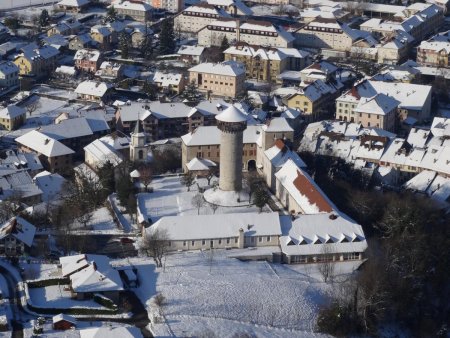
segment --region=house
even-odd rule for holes
[[[152,8],[165,10],[171,13],[177,13],[184,9],[184,4],[185,4],[184,0],[152,0],[148,2],[154,7]]]
[[[67,180],[57,173],[51,173],[45,170],[33,176],[33,180],[37,186],[42,192],[42,201],[48,203],[49,203],[61,200],[59,199],[64,196],[64,188]]]
[[[15,139],[15,141],[20,149],[25,152],[34,152],[38,154],[39,159],[42,163],[45,169],[51,172],[59,172],[63,173],[67,170],[70,170],[72,166],[72,157],[75,152],[71,149],[60,142],[36,130],[33,130]]]
[[[130,33],[131,39],[131,43],[133,47],[137,49],[141,48],[144,41],[146,37],[148,37],[152,38],[152,37],[154,33],[152,29],[147,26],[141,26],[143,25],[139,26],[136,26],[130,27],[134,30]]]
[[[51,46],[45,46],[38,48],[34,48],[34,46],[27,46],[22,49],[23,52],[15,57],[14,62],[19,68],[19,74],[22,75],[34,76],[38,77],[45,76],[52,72],[56,67],[57,62],[57,58],[59,51],[55,48]]]
[[[223,17],[228,18],[229,14],[222,10],[218,9],[211,5],[205,2],[201,2],[183,10],[174,17],[174,31],[196,33],[200,30],[208,25],[212,22],[219,18]]]
[[[69,330],[76,326],[77,322],[77,320],[73,317],[69,315],[63,314],[59,314],[52,317],[52,325],[54,330]]]
[[[232,18],[220,18],[211,22],[197,32],[198,44],[202,46],[220,46],[225,36],[230,43],[243,42],[256,45],[265,46],[288,48],[292,47],[295,40],[291,33],[287,32],[282,28],[277,28],[270,22],[266,21],[248,20],[242,21]]]
[[[69,38],[69,49],[72,50],[78,50],[90,47],[92,47],[94,41],[88,33],[83,33],[85,34],[76,35]]]
[[[65,11],[73,12],[78,13],[84,11],[90,4],[90,0],[63,0],[57,3],[57,4],[59,8]]]
[[[231,97],[235,98],[243,92],[245,81],[245,68],[243,64],[235,61],[227,61],[220,63],[202,63],[189,69],[189,80],[197,85],[199,90],[205,92],[209,92],[209,91],[215,95]]]
[[[17,65],[10,61],[4,61],[0,62],[0,87],[11,88],[19,85],[19,68]]]
[[[243,1],[237,0],[207,0],[207,3],[216,7],[223,10],[229,14],[233,16],[248,16],[253,15],[253,11],[242,2]]]
[[[10,170],[2,170],[0,178],[0,200],[4,200],[12,196],[17,195],[20,197],[20,201],[28,205],[34,205],[42,202],[42,198],[43,192],[32,179],[28,171],[21,169],[16,169],[12,167],[1,168]]]
[[[153,8],[148,3],[139,1],[131,0],[126,0],[124,1],[117,2],[112,5],[116,11],[118,15],[122,16],[125,18],[135,20],[135,21],[146,22],[151,20]]]
[[[23,108],[16,105],[10,105],[0,110],[0,126],[7,130],[11,131],[16,129],[25,123],[26,117],[26,110]]]
[[[109,144],[101,140],[103,139],[97,139],[84,147],[85,155],[85,163],[91,168],[95,171],[98,168],[109,162],[114,166],[116,166],[122,162],[122,155],[116,151],[116,149]]]
[[[179,60],[184,62],[188,64],[198,64],[204,62],[204,57],[205,47],[200,46],[196,46],[182,45],[178,51],[177,53],[179,56]]]
[[[168,93],[175,93],[180,94],[184,90],[186,81],[182,73],[176,73],[162,72],[158,71],[154,74],[152,82],[156,84],[159,90]]]
[[[20,217],[13,217],[0,225],[0,254],[9,257],[16,257],[21,256],[25,253],[27,249],[31,247],[33,242],[36,231],[36,227],[24,219]]]
[[[186,165],[187,170],[195,176],[199,176],[199,177],[208,175],[210,173],[217,170],[217,165],[216,163],[212,161],[207,159],[203,159],[195,157],[188,163]]]
[[[99,327],[81,329],[79,332],[80,338],[102,338],[106,337],[115,338],[144,338],[139,328],[135,327],[127,327],[123,326],[113,327],[108,327],[103,326]]]
[[[66,20],[53,25],[52,26],[47,32],[47,36],[49,37],[55,35],[77,35],[83,26],[79,21],[75,20]]]
[[[278,172],[275,174],[276,182],[276,195],[282,204],[292,215],[305,214],[330,213],[337,210],[333,203],[329,199],[306,172],[306,171],[298,166],[292,159],[288,159]]]
[[[449,62],[450,50],[450,31],[446,31],[448,32],[438,34],[430,39],[426,41],[421,41],[421,42],[417,49],[417,61],[420,65],[436,67],[440,67],[449,68],[450,66]]]
[[[97,71],[101,61],[101,55],[100,51],[93,49],[78,49],[74,56],[75,68],[78,70],[89,73],[94,73]]]
[[[26,171],[32,176],[37,174],[44,169],[37,155],[32,153],[26,153],[10,149],[3,152],[0,158],[0,176],[7,174],[13,173],[17,171]]]
[[[319,79],[299,89],[294,93],[289,95],[283,99],[287,107],[301,111],[303,111],[303,117],[308,120],[312,121],[317,119],[324,114],[329,111],[329,106],[332,105],[334,100],[340,91],[332,84]]]
[[[79,254],[79,255],[59,257],[62,276],[70,279],[70,287],[74,297],[80,300],[92,298],[95,293],[99,293],[114,301],[118,301],[120,291],[123,291],[123,284],[118,271],[111,267],[108,256],[85,254]]]
[[[171,251],[186,250],[197,250],[213,248],[239,248],[273,246],[277,246],[279,237],[281,235],[280,220],[278,213],[229,213],[231,214],[211,215],[197,215],[169,216],[163,217],[149,227],[143,229],[143,236],[150,235],[156,231],[167,231],[169,240],[168,249]]]
[[[104,82],[100,82],[88,80],[80,83],[75,90],[75,94],[76,93],[80,99],[87,101],[101,102],[107,99],[110,89],[111,91],[112,85]]]
[[[113,63],[109,61],[104,61],[101,65],[99,69],[96,71],[95,76],[102,78],[100,79],[109,80],[120,80],[123,76],[123,68],[124,68],[122,64],[114,63]]]
[[[283,234],[280,238],[280,244],[283,257],[283,262],[288,264],[303,263],[317,263],[331,261],[363,260],[364,253],[368,246],[362,227],[344,214],[340,213],[330,212],[331,213],[311,214],[301,215],[293,221],[289,216],[281,216]]]

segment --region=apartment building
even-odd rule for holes
[[[229,14],[233,16],[248,16],[253,14],[253,11],[242,2],[243,1],[237,0],[206,0],[208,4],[212,5],[225,11]]]
[[[147,1],[153,8],[166,10],[167,11],[171,13],[177,13],[184,9],[184,0],[147,0]]]
[[[75,54],[74,59],[75,63],[75,67],[77,70],[89,73],[95,73],[99,68],[101,61],[101,55],[100,51],[92,49],[79,49]]]
[[[231,16],[222,9],[218,9],[212,5],[205,2],[200,2],[200,3],[189,7],[185,9],[178,14],[174,18],[174,31],[196,33],[214,21],[220,18],[227,18]]]
[[[354,43],[359,40],[365,40],[369,46],[374,46],[376,41],[369,33],[350,28],[346,23],[341,24],[335,18],[323,18],[319,17],[305,25],[305,26],[296,31],[295,35],[297,44],[301,47],[305,47],[321,49],[330,49],[338,51],[346,52],[350,51]]]
[[[202,46],[220,46],[225,36],[230,43],[243,42],[256,45],[264,46],[288,48],[292,47],[295,39],[292,35],[281,28],[276,28],[272,23],[264,21],[247,20],[242,22],[237,19],[229,19],[223,18],[212,22],[198,32],[198,44]]]
[[[17,65],[10,61],[4,61],[0,62],[0,87],[10,88],[11,87],[17,86],[19,83],[19,68]]]
[[[127,1],[122,1],[118,3],[114,3],[114,5],[112,5],[116,11],[118,15],[137,21],[144,22],[150,21],[152,16],[152,10],[153,12],[152,6],[144,2],[140,1],[130,0],[125,0]]]
[[[19,74],[22,75],[34,76],[38,77],[42,76],[47,75],[53,71],[56,67],[57,56],[59,55],[59,51],[55,48],[51,46],[45,46],[38,48],[34,48],[26,46],[21,54],[17,55],[13,62],[19,67]]]
[[[439,67],[449,68],[450,44],[450,31],[439,34],[430,39],[426,41],[422,41],[417,50],[417,62],[422,65],[426,66]]]
[[[189,80],[197,85],[199,90],[205,92],[210,92],[214,95],[216,95],[234,98],[243,93],[245,80],[245,66],[241,63],[233,61],[227,61],[220,63],[202,63],[189,69]]]

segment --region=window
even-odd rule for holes
[[[222,244],[222,239],[219,239],[218,242],[219,245]]]
[[[206,241],[204,240],[202,240],[202,245],[205,245],[206,243]]]
[[[271,241],[271,236],[267,236],[266,241],[269,242]]]
[[[238,238],[235,238],[235,244],[239,243],[238,242]]]
[[[183,241],[183,246],[186,246],[187,244],[187,242],[185,241]]]
[[[195,241],[191,241],[191,245],[194,246],[195,245]]]
[[[260,235],[258,238],[258,242],[262,243],[260,242],[262,242],[262,238]]]

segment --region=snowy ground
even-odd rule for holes
[[[149,299],[159,291],[167,299],[162,309],[169,327],[166,331],[172,331],[175,336],[188,336],[204,334],[209,337],[230,337],[237,333],[247,332],[262,337],[317,337],[322,336],[313,332],[318,308],[326,299],[334,285],[322,283],[316,265],[283,265],[264,262],[243,262],[227,257],[241,250],[216,250],[210,265],[208,252],[197,251],[176,253],[168,256],[164,268],[155,268],[151,258],[131,258],[127,260],[116,260],[114,264],[134,265],[138,270],[138,275],[141,285],[134,291],[145,305],[149,305]],[[337,263],[337,274],[352,271],[355,263]],[[157,325],[156,330],[162,327]]]
[[[70,286],[67,285],[54,285],[41,288],[29,288],[30,300],[33,305],[38,307],[47,308],[64,308],[83,307],[99,309],[104,307],[97,303],[92,300],[77,300],[71,299],[71,292],[64,290]]]
[[[268,5],[258,5],[251,7],[251,9],[255,16],[268,16],[272,15],[277,16],[286,16],[286,13],[291,12],[295,15],[299,15],[299,10],[297,7],[290,5],[284,5],[280,6],[278,5],[274,6]]]
[[[145,219],[151,218],[154,222],[163,216],[186,215],[197,215],[197,209],[190,204],[192,199],[198,192],[198,187],[196,183],[191,187],[189,193],[185,186],[181,184],[179,177],[173,176],[154,179],[150,186],[153,188],[153,193],[142,193],[138,195],[139,208]],[[259,212],[258,208],[254,206],[248,206],[246,207],[220,207],[216,210],[216,214],[233,213],[240,213]],[[200,214],[213,214],[213,210],[205,202],[205,206],[200,209]],[[199,187],[206,187],[207,183],[206,179],[198,179]],[[242,199],[248,199],[248,195],[244,193]]]
[[[117,227],[116,223],[115,223],[111,214],[107,207],[102,207],[92,212],[92,218],[86,227],[82,224],[78,222],[74,222],[72,229],[87,230],[91,229],[94,230],[96,234],[101,233],[110,234],[123,233],[123,231]]]

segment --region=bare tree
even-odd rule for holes
[[[216,167],[210,167],[206,175],[205,176],[205,177],[207,181],[208,186],[209,186],[212,178],[216,176],[217,171]]]
[[[195,178],[191,172],[190,171],[181,177],[181,183],[187,187],[187,191],[190,191],[190,187],[195,183]]]
[[[244,179],[244,188],[245,186],[248,191],[249,197],[249,204],[251,201],[252,195],[257,191],[261,189],[265,188],[265,183],[263,178],[255,171],[249,171],[245,174]]]
[[[162,260],[167,253],[170,243],[170,239],[167,230],[154,229],[150,228],[145,234],[140,245],[140,249],[149,256],[153,257],[154,260],[157,267],[162,267]]]
[[[194,195],[191,201],[192,207],[193,205],[196,209],[197,207],[198,214],[199,216],[200,212],[200,209],[204,206],[205,202],[205,201],[202,194],[200,193],[196,193],[198,194]]]
[[[139,169],[140,179],[141,183],[144,185],[145,189],[146,192],[148,187],[148,186],[152,181],[153,177],[153,173],[152,168],[148,165],[144,165]]]
[[[219,207],[219,203],[218,205],[217,201],[213,201],[209,203],[209,206],[213,212],[214,215],[215,213]]]
[[[333,251],[331,247],[329,246],[332,244],[323,244],[322,248],[321,253],[323,260],[321,263],[319,263],[318,269],[322,276],[324,282],[326,283],[329,281],[333,281],[335,264],[333,261]]]
[[[36,100],[30,103],[26,106],[26,109],[30,117],[39,107],[40,109],[41,105],[39,102],[39,101]]]
[[[93,218],[93,213],[88,211],[83,208],[81,208],[79,212],[80,212],[76,219],[79,223],[83,224],[84,228],[86,228]]]

